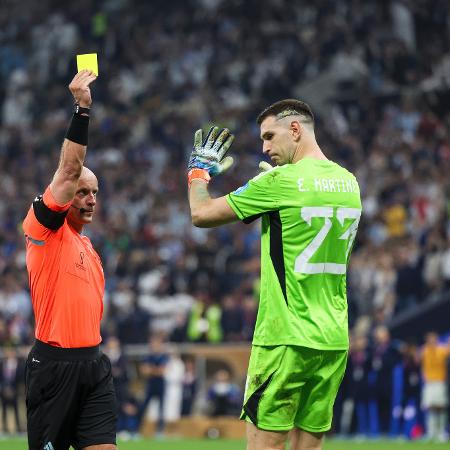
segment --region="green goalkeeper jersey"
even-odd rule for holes
[[[261,288],[259,309],[252,345],[295,345],[324,350],[348,349],[348,321],[346,287],[346,269],[362,211],[359,186],[354,175],[337,164],[327,160],[305,158],[295,163],[276,167],[255,177],[242,187],[227,195],[226,200],[240,219],[247,223],[262,216],[261,261]]]

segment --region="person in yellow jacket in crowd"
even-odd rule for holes
[[[446,344],[440,344],[438,340],[438,335],[434,332],[428,332],[425,337],[425,343],[422,352],[422,373],[423,379],[422,402],[422,406],[426,411],[427,415],[426,424],[428,439],[436,441],[444,442],[449,438],[446,434],[448,398],[447,385],[447,360],[450,353],[450,341]]]
[[[222,311],[218,304],[212,303],[208,295],[200,293],[196,295],[196,299],[190,313],[187,330],[187,336],[190,342],[201,342],[218,343],[222,341],[223,337],[223,332],[221,323]]]

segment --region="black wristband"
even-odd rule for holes
[[[75,103],[74,106],[74,113],[77,114],[85,114],[89,115],[90,113],[90,108],[88,107],[82,107],[77,103]]]
[[[66,139],[84,146],[87,146],[88,140],[88,134],[89,116],[82,115],[74,113],[69,127],[66,134]]]

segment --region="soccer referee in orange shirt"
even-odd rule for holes
[[[92,102],[89,85],[97,78],[92,71],[82,70],[75,76],[69,86],[75,100],[75,110],[62,147],[58,167],[50,184],[42,195],[36,196],[23,223],[23,228],[26,240],[26,261],[36,326],[35,335],[36,341],[28,357],[26,365],[26,393],[28,442],[30,450],[65,450],[72,446],[76,449],[103,450],[116,450],[116,401],[109,358],[100,351],[100,322],[103,310],[104,278],[101,262],[88,237],[82,235],[83,226],[93,221],[99,182],[93,172],[83,166],[87,144],[90,107]]]

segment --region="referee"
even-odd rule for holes
[[[69,86],[75,100],[75,110],[62,147],[58,167],[50,184],[43,194],[35,198],[23,223],[23,228],[26,240],[26,261],[36,326],[35,334],[36,340],[26,362],[26,394],[28,443],[30,450],[66,450],[71,446],[76,449],[103,450],[116,450],[116,401],[109,358],[100,351],[100,322],[103,310],[104,278],[101,262],[88,237],[82,235],[83,226],[91,222],[95,210],[98,181],[93,172],[83,166],[88,138],[89,113],[92,100],[89,86],[97,77],[92,71],[82,70],[75,76]]]

